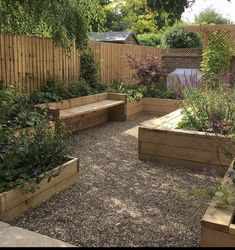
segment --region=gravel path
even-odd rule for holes
[[[83,131],[69,139],[69,144],[74,148],[74,155],[79,156],[81,177],[78,183],[63,191],[37,207],[28,211],[14,220],[11,224],[19,226],[78,246],[89,247],[106,247],[121,246],[125,247],[158,246],[182,246],[186,247],[199,246],[200,228],[200,221],[208,205],[209,199],[195,198],[182,191],[192,183],[198,186],[202,179],[201,173],[180,167],[163,166],[156,163],[139,161],[137,155],[137,137],[139,125],[153,118],[151,115],[141,115],[135,120],[123,123],[111,122]]]

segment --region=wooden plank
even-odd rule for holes
[[[155,98],[143,98],[143,101],[144,105],[151,105],[149,106],[154,105],[159,106],[170,107],[175,106],[173,107],[178,107],[179,110],[180,101],[176,100],[167,99]]]
[[[72,132],[79,131],[82,129],[84,129],[98,125],[108,121],[108,110],[106,109],[104,110],[100,110],[92,113],[88,113],[81,115],[79,115],[63,119],[62,121],[68,129],[72,131]]]
[[[235,245],[235,239],[234,235],[229,234],[224,232],[218,231],[215,230],[210,228],[204,227],[202,227],[201,232],[201,238],[200,245],[203,247],[234,247]]]
[[[158,163],[158,164],[162,164],[164,168],[165,165],[174,166],[177,168],[183,167],[191,169],[198,171],[202,171],[205,167],[208,171],[211,170],[216,169],[218,175],[223,177],[227,170],[227,166],[221,166],[209,163],[203,163],[190,160],[181,159],[177,158],[162,156],[145,153],[143,153],[139,151],[138,158],[141,160],[150,161],[154,161]],[[139,146],[141,143],[140,141],[140,143]]]
[[[149,105],[144,105],[143,108],[144,111],[147,112],[155,112],[155,113],[159,112],[167,114],[172,112],[178,109],[178,107],[176,106],[165,106]]]
[[[81,115],[90,112],[99,111],[97,110],[105,109],[119,105],[124,104],[124,102],[122,101],[102,100],[104,101],[101,101],[85,105],[80,106],[67,109],[61,110],[60,115],[61,118],[65,118],[70,117],[76,115]]]
[[[230,222],[229,229],[229,234],[234,235],[235,238],[235,224],[231,224]]]
[[[10,41],[8,40],[10,40],[8,35],[6,35],[4,36],[5,40],[5,73],[6,71],[5,77],[5,81],[8,83],[10,83],[11,79],[10,78],[10,60],[9,49],[10,51],[9,45]]]
[[[228,159],[224,154],[225,153],[219,153],[220,160],[219,160],[216,152],[211,152],[203,150],[187,148],[186,147],[183,149],[176,146],[155,144],[150,142],[141,142],[141,147],[140,152],[143,153],[156,155],[170,157],[178,159],[189,160],[204,163],[219,165],[222,163],[223,165],[227,163],[229,164],[229,160]]]
[[[151,142],[155,144],[168,145],[180,147],[185,148],[183,147],[195,149],[204,150],[211,152],[216,152],[218,149],[221,153],[222,152],[224,151],[219,147],[219,142],[216,137],[209,137],[205,136],[203,137],[195,135],[190,135],[192,136],[177,133],[162,130],[151,130],[140,128],[139,137],[138,136],[139,141],[147,142]],[[232,148],[227,148],[230,149]]]
[[[141,129],[158,129],[159,126],[168,122],[180,116],[181,115],[181,111],[179,110],[177,110],[173,112],[162,117],[151,120],[146,127],[144,127],[140,126]]]
[[[215,230],[224,232],[229,233],[229,228],[232,221],[233,216],[235,209],[233,205],[225,206],[227,207],[223,209],[217,207],[218,203],[223,199],[223,194],[219,191],[218,191],[213,198],[202,219],[201,224],[202,227],[206,227],[211,228]],[[228,189],[232,194],[235,190],[234,183],[233,183],[231,178],[226,174],[221,185],[222,187]],[[231,171],[233,168],[233,162],[228,169],[227,171]]]
[[[8,210],[20,204],[31,197],[36,195],[46,189],[52,186],[61,181],[65,178],[72,175],[78,171],[77,168],[77,159],[74,159],[67,162],[61,166],[60,174],[58,176],[51,178],[51,182],[48,182],[48,178],[43,179],[39,185],[40,189],[33,193],[24,194],[18,189],[11,190],[3,193],[5,197],[5,209]],[[58,167],[48,172],[52,174],[57,172],[58,171],[60,167]]]
[[[3,213],[0,213],[0,219],[6,222],[8,222],[15,218],[17,216],[26,211],[30,208],[34,207],[45,201],[54,195],[58,193],[76,183],[79,179],[79,173],[77,173],[60,182],[55,184],[55,185],[50,187],[44,191],[36,195],[29,198],[29,199],[22,203],[17,205],[17,206],[12,208],[8,210]]]

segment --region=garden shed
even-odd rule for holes
[[[97,42],[104,42],[115,43],[126,44],[130,44],[139,45],[139,42],[137,38],[133,32],[105,32],[101,33],[92,33],[89,35],[89,39],[92,41]]]

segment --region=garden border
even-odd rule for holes
[[[221,192],[218,191],[213,198],[203,217],[201,221],[201,236],[200,245],[204,247],[235,247],[235,225],[233,221],[232,221],[234,216],[235,208],[234,206],[230,205],[223,209],[218,207],[218,203],[221,202]],[[234,183],[231,183],[231,178],[228,177],[228,171],[231,171],[233,168],[233,162],[227,172],[225,176],[221,185],[225,188],[229,188],[234,192],[235,190]]]
[[[152,121],[152,123],[144,127],[139,127],[138,142],[138,151],[139,159],[144,160],[153,160],[173,166],[179,165],[196,169],[202,170],[205,168],[211,169],[216,168],[218,174],[223,176],[226,172],[231,161],[225,156],[223,150],[219,149],[218,136],[203,132],[194,131],[179,129],[176,128],[178,123],[182,118],[180,109],[179,109],[171,113],[158,119]]]
[[[178,100],[171,99],[155,98],[142,98],[138,101],[132,101],[127,103],[127,120],[132,119],[139,115],[140,113],[144,113],[153,114],[158,116],[162,116],[174,111],[178,109],[180,105],[180,101]]]
[[[181,110],[179,109],[169,114],[154,120],[147,126],[143,127],[139,127],[138,144],[138,149],[139,159],[146,160],[153,160],[175,166],[183,165],[194,169],[201,170],[206,166],[208,169],[215,168],[219,174],[224,176],[222,184],[223,187],[230,187],[235,191],[234,185],[229,178],[227,173],[233,168],[233,163],[225,156],[223,151],[218,149],[218,139],[217,135],[209,134],[202,132],[185,130],[176,128],[178,123],[182,117]],[[218,202],[222,194],[218,191],[215,195],[205,213],[201,221],[201,234],[200,245],[204,247],[230,247],[235,245],[235,225],[233,221],[235,210],[234,206],[230,205],[223,209],[217,207]],[[220,161],[216,160],[219,151]],[[226,139],[225,137],[219,136],[220,140]]]
[[[79,162],[78,158],[69,158],[69,160],[63,164],[55,168],[48,172],[39,185],[39,190],[33,193],[29,193],[25,194],[18,188],[10,190],[6,192],[0,193],[0,220],[7,222],[11,221],[15,217],[26,211],[30,208],[35,206],[48,199],[55,194],[61,191],[77,182],[79,178]],[[31,181],[35,184],[35,179]]]

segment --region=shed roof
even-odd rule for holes
[[[138,44],[139,44],[138,40],[133,32],[105,32],[101,33],[91,33],[89,36],[90,40],[93,41],[113,42],[122,42],[126,41],[129,37],[129,36],[133,36],[137,43]]]

